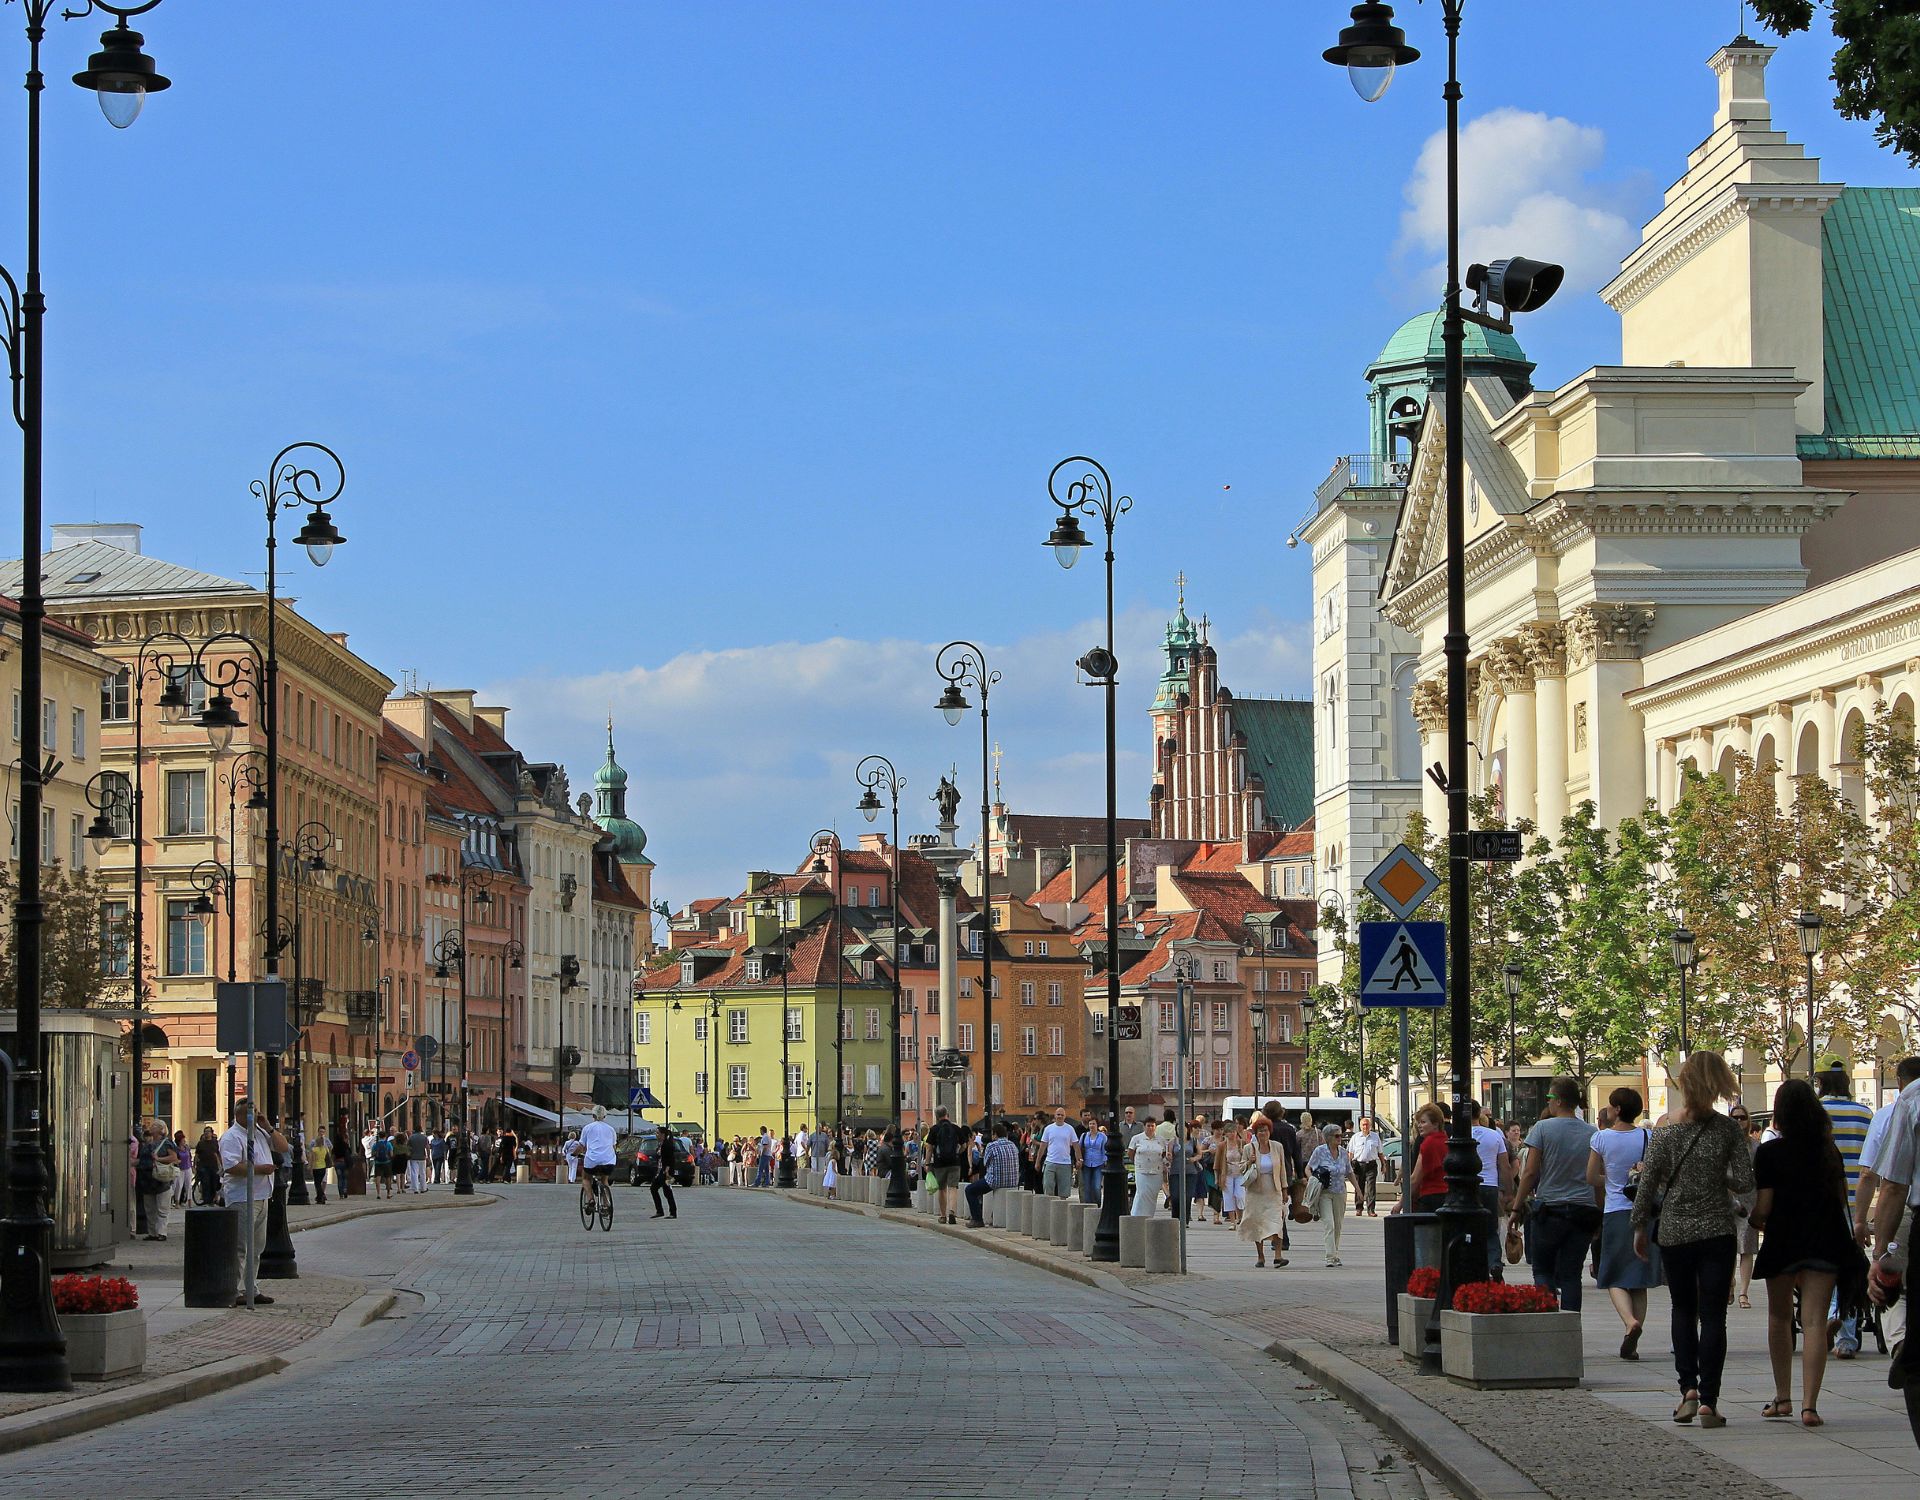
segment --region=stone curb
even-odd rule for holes
[[[1219,1326],[1232,1337],[1258,1345],[1271,1357],[1289,1365],[1339,1397],[1384,1432],[1464,1500],[1548,1500],[1546,1492],[1431,1405],[1320,1342],[1311,1339],[1261,1341],[1228,1318],[1166,1302],[1153,1289],[1135,1286],[1105,1273],[1068,1264],[1059,1258],[900,1211],[871,1210],[865,1205],[825,1200],[794,1192],[793,1199],[879,1219],[910,1224],[959,1238],[970,1244],[1086,1284],[1113,1291]]]
[[[280,1355],[250,1356],[238,1355],[174,1375],[159,1377],[130,1387],[59,1404],[54,1407],[0,1419],[0,1454],[10,1453],[174,1406],[180,1401],[212,1394],[288,1368],[288,1360]]]

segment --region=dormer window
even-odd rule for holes
[[[746,979],[750,982],[758,982],[762,980],[764,973],[764,965],[762,959],[758,957],[751,957],[746,960],[745,969]]]
[[[968,938],[969,951],[978,955],[984,951],[984,938],[982,933],[978,930],[969,931]]]
[[[692,959],[682,960],[680,967],[680,979],[683,984],[691,984],[695,981],[696,965]]]

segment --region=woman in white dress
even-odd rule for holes
[[[1229,1121],[1222,1132],[1216,1149],[1215,1171],[1220,1193],[1222,1215],[1228,1225],[1237,1225],[1247,1194],[1239,1176],[1252,1161],[1250,1145],[1239,1123]]]
[[[1250,1123],[1252,1132],[1251,1163],[1254,1174],[1245,1186],[1246,1197],[1238,1228],[1239,1236],[1254,1243],[1256,1251],[1256,1266],[1267,1266],[1265,1248],[1270,1240],[1273,1251],[1273,1265],[1278,1268],[1289,1264],[1282,1252],[1287,1200],[1285,1151],[1271,1140],[1271,1124],[1264,1115],[1255,1114]]]
[[[1135,1166],[1136,1187],[1130,1215],[1138,1217],[1153,1217],[1161,1194],[1171,1142],[1151,1132],[1144,1132],[1133,1140],[1128,1149]]]

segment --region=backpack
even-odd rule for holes
[[[372,1159],[376,1164],[391,1163],[392,1153],[391,1141],[386,1138],[380,1138],[375,1141],[372,1151]]]

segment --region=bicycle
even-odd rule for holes
[[[590,1170],[583,1179],[580,1192],[580,1213],[583,1229],[591,1231],[597,1211],[602,1230],[610,1232],[613,1219],[613,1205],[610,1180],[597,1170]]]
[[[191,1204],[196,1207],[223,1206],[224,1201],[219,1186],[197,1172],[193,1178],[190,1193]]]

